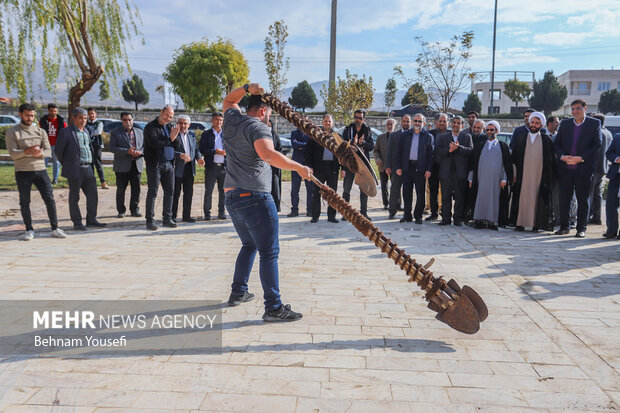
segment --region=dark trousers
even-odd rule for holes
[[[603,173],[597,173],[595,172],[592,178],[592,182],[589,195],[590,201],[590,210],[589,217],[591,221],[601,221],[602,195],[602,181],[605,174]]]
[[[302,179],[300,175],[294,171],[292,171],[291,174],[292,185],[291,190],[291,199],[292,211],[298,212],[299,208],[299,192],[301,187],[301,183]],[[304,181],[305,185],[306,193],[306,211],[312,211],[313,188],[315,185],[310,181]]]
[[[92,152],[93,159],[93,163],[99,177],[100,181],[102,183],[106,181],[103,168],[102,159],[102,150],[99,146],[98,148],[93,148],[93,154]]]
[[[438,198],[439,192],[439,168],[438,164],[434,164],[432,169],[431,176],[428,180],[429,189],[430,207],[430,211],[432,216],[438,216],[439,208]]]
[[[205,190],[203,204],[203,209],[204,217],[210,217],[212,205],[212,196],[214,188],[217,182],[218,194],[218,215],[224,215],[224,203],[225,199],[224,186],[224,182],[226,174],[226,170],[223,164],[215,164],[211,167],[205,167]]]
[[[450,222],[452,218],[452,202],[454,199],[454,222],[462,222],[466,200],[467,179],[457,179],[455,174],[453,173],[447,178],[440,179],[442,195],[442,222]]]
[[[57,229],[58,225],[56,206],[53,194],[53,189],[46,170],[38,171],[15,171],[15,177],[19,194],[19,200],[22,217],[27,231],[33,230],[30,206],[32,185],[34,184],[41,196],[46,206],[48,216],[52,230]]]
[[[177,218],[178,207],[181,190],[183,190],[183,205],[182,218],[187,219],[191,217],[191,208],[193,193],[193,188],[194,178],[191,161],[185,164],[182,177],[175,176],[174,196],[173,197],[172,213],[173,219]]]
[[[272,188],[271,193],[274,201],[276,205],[277,212],[281,212],[281,169],[272,167]]]
[[[577,198],[577,231],[586,231],[587,223],[589,212],[589,197],[591,182],[591,177],[579,175],[576,170],[570,170],[566,169],[559,177],[560,197],[560,227],[563,229],[569,229],[570,217],[570,205],[574,190]]]
[[[343,199],[348,202],[350,201],[350,193],[354,182],[355,174],[349,170],[345,169],[345,175],[343,185]],[[360,192],[360,212],[363,214],[367,214],[367,204],[368,196],[361,191]]]
[[[412,205],[413,191],[415,186],[416,198],[415,208],[413,212],[413,217],[416,219],[421,219],[424,210],[425,202],[425,190],[426,180],[424,176],[424,171],[416,171],[417,163],[418,162],[410,161],[408,170],[403,170],[403,184],[402,188],[403,194],[403,199],[404,219],[412,219]]]
[[[117,186],[116,193],[116,205],[118,213],[123,214],[126,212],[125,201],[125,194],[128,184],[131,184],[129,208],[131,213],[137,213],[139,210],[139,201],[141,189],[140,187],[141,181],[141,173],[137,171],[136,161],[132,161],[130,172],[116,172],[116,182]]]
[[[391,182],[390,194],[389,199],[389,215],[395,215],[400,207],[401,203],[401,190],[403,179],[402,181],[402,176],[397,175],[394,170],[393,170],[390,176]]]
[[[387,207],[389,204],[389,194],[388,185],[389,177],[386,172],[379,172],[380,181],[381,187],[381,192],[383,204],[384,207]]]
[[[172,206],[174,194],[174,168],[171,161],[161,162],[154,166],[151,165],[147,166],[147,178],[148,188],[147,192],[145,217],[147,222],[153,222],[154,218],[154,207],[160,183],[164,191],[163,202],[163,212],[162,214],[164,222],[171,222],[172,218]]]
[[[88,224],[96,221],[98,202],[97,184],[92,165],[81,165],[79,170],[81,175],[77,178],[68,179],[69,189],[69,204],[70,216],[73,224],[78,226],[82,225],[82,217],[79,206],[80,189],[86,197],[86,208],[87,206],[86,223]]]
[[[335,171],[331,164],[336,161],[323,161],[327,165],[314,173],[316,173],[315,177],[322,183],[326,184],[335,191],[337,191],[338,181],[338,170]],[[312,200],[312,205],[311,209],[313,218],[319,219],[321,212],[321,197],[318,186],[311,183],[313,187]],[[330,206],[328,206],[327,213],[328,219],[335,219],[336,214],[336,210]]]
[[[618,175],[609,181],[608,188],[606,203],[606,219],[607,229],[606,233],[611,234],[618,234],[618,215],[619,199],[618,194],[620,183],[620,175]]]

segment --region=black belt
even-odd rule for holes
[[[417,160],[409,160],[409,165],[417,165]]]
[[[80,166],[87,166],[91,165],[91,163],[81,162],[80,161]]]

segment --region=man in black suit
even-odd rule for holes
[[[110,133],[109,149],[114,154],[113,169],[116,175],[116,205],[118,213],[117,218],[124,218],[126,210],[125,203],[125,192],[129,183],[131,186],[131,190],[129,208],[132,217],[141,217],[142,215],[139,211],[139,205],[141,178],[141,174],[143,170],[143,162],[144,139],[142,130],[133,126],[133,115],[129,112],[121,112],[121,118],[122,126],[114,129]]]
[[[97,186],[93,168],[93,158],[89,133],[86,129],[87,113],[83,108],[75,108],[72,113],[73,125],[60,131],[55,147],[56,155],[62,166],[62,175],[68,179],[69,187],[69,202],[70,214],[75,230],[83,231],[87,229],[82,223],[82,217],[78,203],[81,189],[86,197],[87,212],[85,225],[95,227],[103,227],[107,225],[96,220],[98,201]]]
[[[164,192],[163,201],[163,226],[174,228],[178,225],[172,220],[172,206],[174,194],[174,186],[175,174],[174,167],[175,151],[179,150],[178,134],[180,129],[176,124],[173,128],[170,124],[174,116],[174,110],[171,105],[166,105],[160,112],[159,116],[146,125],[144,131],[144,154],[147,170],[147,178],[148,188],[146,200],[146,229],[151,230],[159,229],[154,223],[154,206],[160,182]]]
[[[361,148],[367,159],[370,159],[370,152],[374,147],[374,143],[372,139],[370,127],[364,122],[365,118],[365,110],[358,109],[354,113],[354,122],[350,124],[345,128],[342,136],[343,140],[351,142]],[[350,202],[350,192],[355,178],[355,174],[344,167],[341,171],[341,175],[344,179],[343,186],[343,197],[345,201]],[[360,213],[368,219],[370,219],[367,213],[367,204],[368,196],[360,190]],[[341,220],[346,220],[343,216]]]
[[[189,129],[191,121],[189,116],[185,115],[180,115],[177,120],[177,124],[179,127],[179,147],[175,154],[175,183],[172,210],[172,218],[175,223],[176,221],[181,188],[183,191],[183,202],[182,221],[191,223],[196,222],[195,218],[191,217],[191,206],[193,195],[193,191],[194,177],[196,173],[196,160],[200,166],[204,166],[204,161],[198,148],[195,133]]]
[[[427,221],[433,221],[438,218],[439,210],[439,163],[437,157],[433,156],[433,167],[430,178],[428,180],[428,186],[430,215],[424,219]],[[448,125],[448,114],[440,113],[435,119],[435,128],[429,131],[433,139],[433,149],[434,151],[437,138],[440,135],[449,132]]]
[[[466,199],[467,178],[470,167],[470,158],[473,152],[473,145],[471,135],[467,133],[460,133],[463,123],[463,118],[459,116],[455,116],[451,121],[452,131],[438,136],[435,146],[435,156],[439,163],[439,176],[441,185],[442,199],[442,220],[439,225],[450,225],[452,218],[452,201],[454,198],[454,224],[461,227],[463,218]]]
[[[555,152],[559,160],[558,167],[560,194],[560,228],[555,235],[569,234],[570,202],[574,190],[576,194],[578,204],[577,219],[577,230],[576,237],[584,239],[589,211],[589,195],[594,167],[594,158],[601,145],[601,122],[597,119],[585,115],[587,108],[585,100],[577,99],[571,103],[571,111],[573,118],[563,120],[560,125],[554,145]]]
[[[606,232],[603,236],[608,239],[615,238],[617,235],[620,240],[620,235],[618,235],[618,210],[620,198],[619,190],[620,184],[620,133],[615,135],[606,153],[606,158],[611,164],[608,171],[607,176],[609,180],[608,190],[606,202],[606,220],[607,228]]]
[[[313,170],[313,174],[320,182],[325,183],[333,190],[337,192],[338,180],[338,173],[340,169],[340,165],[331,152],[312,139],[309,139],[306,148],[305,160],[304,164],[310,166]],[[321,212],[321,197],[318,185],[313,185],[312,204],[312,216],[311,223],[318,222]],[[332,115],[325,114],[322,122],[323,130],[328,133],[332,133],[334,121]],[[336,218],[336,210],[328,205],[327,213],[328,221],[334,223],[340,222]]]
[[[402,176],[395,174],[396,170],[394,167],[395,159],[398,155],[398,148],[399,142],[404,133],[411,128],[411,119],[410,115],[404,115],[401,119],[401,130],[394,132],[391,136],[387,146],[387,152],[385,158],[385,171],[390,177],[391,184],[389,198],[389,212],[388,219],[394,219],[397,212],[401,207],[401,198]]]
[[[422,224],[422,215],[424,210],[426,186],[426,179],[430,178],[433,165],[433,160],[432,137],[425,127],[426,123],[426,118],[421,114],[415,114],[413,120],[413,128],[402,135],[399,142],[398,155],[395,160],[395,164],[396,174],[403,177],[403,187],[404,215],[400,222],[412,222],[412,199],[414,185],[416,193],[416,203],[413,214],[416,224]]]
[[[211,220],[212,195],[216,184],[218,188],[218,219],[226,219],[224,203],[225,198],[224,187],[224,180],[226,176],[226,152],[223,147],[222,134],[223,114],[220,112],[213,112],[211,120],[212,128],[204,131],[201,137],[199,148],[201,153],[204,157],[205,177],[205,189],[203,207],[203,220]]]

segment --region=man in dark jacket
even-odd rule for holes
[[[430,209],[430,215],[424,219],[427,221],[435,221],[438,217],[440,205],[439,180],[439,159],[434,155],[433,166],[430,177],[428,181],[429,205]],[[439,135],[449,132],[448,125],[448,116],[442,112],[435,119],[435,127],[429,131],[433,139],[433,149],[434,151],[437,139]]]
[[[411,128],[411,115],[404,115],[401,119],[401,130],[394,132],[391,136],[388,142],[385,160],[385,171],[390,178],[390,184],[389,203],[388,207],[389,211],[388,219],[394,219],[398,210],[401,210],[402,199],[401,194],[402,180],[402,176],[396,175],[394,167],[395,159],[398,154],[398,146],[403,134]]]
[[[304,164],[313,169],[313,174],[320,182],[325,183],[333,190],[337,192],[338,180],[338,174],[340,166],[337,160],[330,151],[325,148],[315,141],[311,139],[308,143],[306,151],[306,158]],[[318,222],[321,212],[321,197],[318,186],[313,184],[312,205],[312,217],[311,222],[314,223]],[[323,130],[329,133],[333,133],[333,117],[329,114],[325,114],[322,122]],[[334,223],[340,222],[336,218],[336,210],[328,205],[327,213],[328,221]]]
[[[387,150],[390,139],[393,135],[396,122],[393,118],[387,119],[385,124],[386,128],[386,132],[378,136],[377,140],[374,147],[374,156],[379,172],[381,187],[381,191],[384,210],[388,210],[389,200],[389,195],[388,186],[389,176],[386,172],[386,166]]]
[[[416,114],[413,119],[413,128],[402,135],[399,144],[398,151],[398,155],[395,160],[396,175],[403,176],[403,187],[404,215],[400,222],[412,222],[412,200],[414,185],[416,193],[416,203],[413,215],[416,224],[422,224],[422,216],[425,204],[426,180],[430,178],[433,165],[433,160],[432,137],[426,129],[426,118],[421,114]]]
[[[309,143],[312,139],[307,136],[299,129],[295,129],[290,133],[290,138],[293,151],[292,158],[294,161],[305,164],[306,154]],[[294,170],[291,174],[292,187],[291,185],[291,211],[286,217],[295,217],[299,215],[299,193],[302,179]],[[312,216],[312,197],[314,184],[310,181],[305,181],[306,197],[306,216]]]
[[[39,122],[39,126],[47,132],[51,148],[51,158],[47,158],[45,160],[46,168],[50,159],[52,160],[53,170],[53,175],[52,184],[57,184],[61,164],[58,160],[55,153],[55,146],[57,138],[61,129],[67,127],[66,123],[63,117],[58,114],[58,105],[54,103],[50,103],[48,106],[48,114],[42,117]]]
[[[570,202],[574,190],[576,194],[578,204],[577,219],[577,238],[584,238],[587,225],[589,206],[589,195],[594,169],[594,158],[601,145],[601,124],[599,120],[586,115],[587,108],[585,100],[577,99],[571,103],[571,110],[573,118],[562,120],[554,145],[555,150],[559,163],[558,170],[560,193],[560,229],[556,231],[557,235],[569,234]]]
[[[225,199],[224,186],[224,182],[226,175],[226,152],[223,146],[223,136],[222,132],[223,116],[222,112],[213,112],[211,120],[212,124],[212,128],[202,133],[199,148],[201,153],[204,157],[205,177],[205,189],[203,207],[203,220],[211,220],[212,195],[216,184],[218,189],[218,219],[226,219],[224,200]]]
[[[196,173],[196,161],[200,166],[204,166],[204,160],[199,150],[194,132],[188,129],[191,123],[190,117],[186,115],[180,115],[177,120],[177,124],[179,127],[179,148],[175,153],[175,181],[172,211],[172,220],[176,223],[178,206],[181,190],[183,190],[183,200],[182,221],[192,223],[196,222],[195,218],[191,217],[191,207],[193,195],[193,191],[194,177]]]
[[[342,139],[356,145],[361,148],[366,158],[370,158],[370,152],[374,147],[374,143],[372,139],[370,127],[364,122],[365,118],[365,110],[358,109],[354,113],[354,122],[348,125],[344,130]],[[355,174],[344,167],[340,176],[344,178],[343,187],[343,197],[348,203],[350,200],[350,192],[355,178]],[[367,213],[367,204],[368,196],[360,190],[360,213],[370,220]],[[341,220],[346,220],[343,216]]]
[[[94,108],[87,108],[88,116],[88,120],[86,127],[90,135],[93,158],[93,164],[96,170],[100,180],[102,189],[108,189],[110,188],[106,182],[102,161],[102,153],[104,146],[102,138],[103,128],[103,122],[97,119],[97,114]]]
[[[174,167],[175,151],[179,151],[179,143],[177,139],[180,129],[178,125],[171,127],[170,122],[174,116],[174,109],[169,104],[160,111],[160,115],[144,127],[144,157],[147,169],[147,179],[148,187],[145,212],[147,230],[157,230],[158,228],[154,223],[154,207],[160,182],[164,192],[163,203],[163,226],[175,228],[177,226],[172,217],[172,206],[174,194],[174,184],[175,174]]]

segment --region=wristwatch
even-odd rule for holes
[[[243,85],[243,87],[246,92],[246,93],[250,93],[249,90],[249,83],[248,85],[247,83]]]

